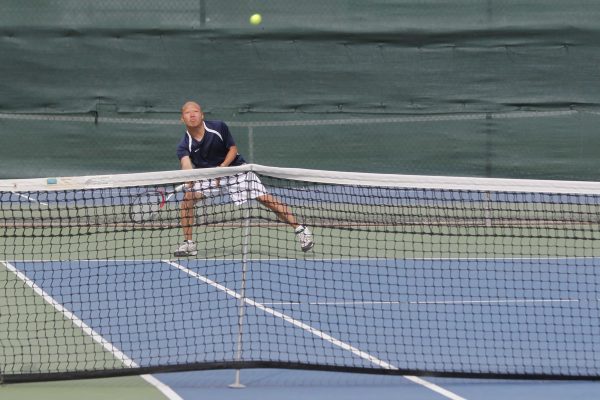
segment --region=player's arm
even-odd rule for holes
[[[189,170],[194,168],[190,157],[188,156],[184,156],[180,159],[181,169],[184,170]],[[194,184],[194,182],[187,182],[186,184],[188,189],[192,188]]]
[[[181,169],[184,170],[192,169],[194,168],[190,157],[189,156],[185,156],[180,159]]]
[[[235,159],[238,153],[238,150],[236,145],[234,145],[229,148],[225,158],[223,162],[218,166],[222,167],[226,167],[230,165]]]

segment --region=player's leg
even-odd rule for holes
[[[193,240],[193,228],[195,216],[195,206],[196,202],[200,200],[204,197],[201,193],[197,192],[186,192],[182,203],[180,212],[181,218],[182,227],[184,239],[189,241]]]
[[[255,199],[275,213],[278,218],[292,227],[299,241],[303,251],[307,251],[313,248],[314,244],[313,239],[313,235],[307,227],[298,223],[296,218],[290,209],[290,207],[269,193],[267,191],[256,174],[252,172],[241,174],[230,177],[227,181],[228,190],[231,197],[235,204],[240,205],[251,199]]]
[[[197,255],[197,246],[193,239],[193,230],[195,215],[195,203],[204,198],[204,195],[200,192],[185,192],[180,211],[181,222],[184,240],[178,247],[174,253],[175,257],[190,256]]]
[[[290,209],[289,206],[279,200],[270,194],[265,194],[255,198],[260,202],[260,203],[274,212],[280,220],[286,223],[294,228],[294,231],[301,245],[301,249],[305,252],[311,250],[314,246],[313,236],[309,228],[304,225],[299,224]]]
[[[280,220],[290,225],[295,229],[299,226],[295,217],[291,212],[289,207],[270,194],[266,194],[257,197],[256,200],[275,213]]]

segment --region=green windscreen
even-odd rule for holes
[[[4,178],[178,169],[174,149],[183,132],[178,113],[183,102],[191,99],[201,102],[207,117],[228,122],[244,156],[265,165],[377,172],[596,180],[600,169],[597,154],[598,72],[600,3],[585,0],[565,1],[454,0],[294,1],[175,0],[169,2],[154,0],[54,0],[35,3],[5,0],[0,15],[1,86],[0,111],[0,176]],[[262,24],[250,25],[249,16],[260,12]]]

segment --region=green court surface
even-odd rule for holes
[[[118,378],[108,378],[85,380],[44,382],[12,384],[0,385],[0,399],[6,400],[44,399],[49,400],[105,400],[109,399],[116,400],[126,399],[131,400],[156,400],[167,398],[140,377],[120,377]]]

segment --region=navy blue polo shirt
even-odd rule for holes
[[[212,121],[204,120],[205,134],[201,141],[196,141],[187,131],[177,147],[177,155],[180,160],[185,156],[189,156],[195,168],[209,168],[219,166],[224,160],[229,150],[235,143],[227,125],[221,121]],[[233,166],[238,166],[246,163],[241,155],[239,153],[230,165]]]

